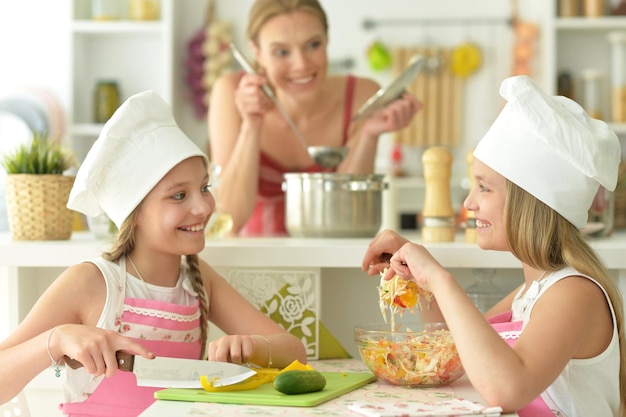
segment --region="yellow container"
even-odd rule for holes
[[[157,0],[129,0],[129,15],[130,19],[135,20],[158,20],[160,17],[160,2]]]

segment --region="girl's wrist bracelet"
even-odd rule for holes
[[[272,360],[272,352],[271,345],[269,339],[264,336],[258,335],[252,335],[259,338],[265,341],[266,344],[268,349],[268,362],[267,367],[270,368],[271,368],[273,363]]]
[[[53,334],[56,329],[54,326],[48,335],[46,345],[46,350],[48,354],[51,361],[51,366],[53,369],[57,378],[60,377],[61,373],[61,369],[58,362],[56,361],[51,353],[49,346],[52,334]]]

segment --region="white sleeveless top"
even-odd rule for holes
[[[619,342],[617,329],[614,325],[612,338],[607,348],[596,357],[584,359],[571,359],[557,378],[546,390],[547,394],[567,417],[606,417],[610,416],[619,417],[620,401],[619,380],[620,358]],[[592,281],[602,289],[609,305],[614,324],[615,323],[615,312],[604,289],[592,278],[582,274],[571,268],[566,268],[551,274],[542,280],[534,282],[524,295],[521,295],[522,289],[517,294],[512,304],[513,315],[512,321],[523,321],[523,328],[531,319],[532,310],[536,302],[549,287],[561,279],[574,275],[586,277]]]
[[[100,257],[89,261],[96,265],[100,270],[106,282],[107,294],[104,307],[96,327],[109,330],[119,330],[115,319],[120,315],[124,308],[131,308],[124,303],[126,297],[154,300],[187,306],[191,306],[196,302],[197,296],[188,277],[188,267],[182,263],[180,274],[176,286],[172,287],[162,287],[145,283],[140,279],[130,274],[122,275],[122,266],[125,270],[125,258],[120,259],[120,265]],[[83,368],[73,369],[66,367],[66,377],[64,383],[64,402],[72,402],[83,401],[97,387],[104,376],[94,377],[86,373]]]

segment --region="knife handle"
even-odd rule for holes
[[[118,351],[116,353],[116,358],[119,369],[123,371],[132,371],[134,364],[134,355],[126,352]],[[84,366],[82,363],[65,355],[64,360],[65,364],[72,369],[77,369]]]

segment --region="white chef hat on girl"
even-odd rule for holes
[[[586,225],[588,210],[600,185],[611,191],[615,189],[621,155],[619,140],[605,122],[591,118],[576,102],[564,97],[546,95],[528,76],[515,76],[504,80],[499,92],[508,102],[474,151],[475,157],[553,209],[580,229]]]
[[[104,212],[119,228],[123,222],[153,188],[171,169],[184,160],[194,156],[201,156],[208,165],[208,158],[183,132],[175,122],[170,106],[155,92],[149,91],[133,95],[121,105],[105,125],[80,167],[68,200],[67,207],[89,216],[96,216]]]

